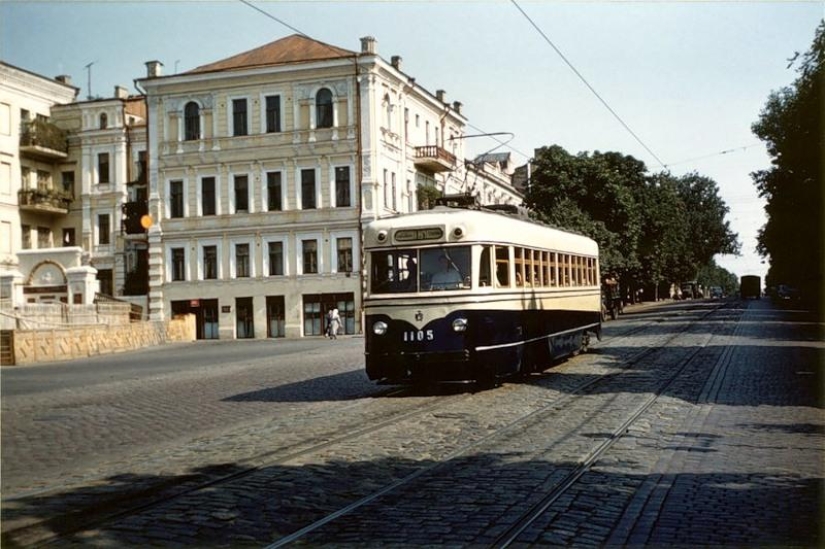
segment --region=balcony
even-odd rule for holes
[[[453,170],[456,163],[456,157],[441,147],[435,146],[422,146],[415,148],[415,158],[414,163],[416,167],[430,173],[436,173]]]
[[[68,145],[66,133],[55,125],[42,120],[36,120],[28,122],[24,122],[21,130],[20,143],[20,153],[47,160],[65,160],[68,155]]]
[[[66,193],[51,189],[23,189],[18,192],[18,203],[21,210],[38,213],[59,214],[67,214],[71,205],[74,200],[72,196]]]

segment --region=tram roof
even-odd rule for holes
[[[365,246],[370,247],[393,245],[459,244],[465,242],[496,242],[593,255],[598,254],[598,244],[588,237],[559,229],[504,213],[485,210],[479,210],[439,206],[433,209],[379,219],[366,225],[365,236]],[[378,242],[376,235],[383,230],[391,234],[400,229],[423,229],[430,227],[440,227],[444,229],[444,237],[439,240],[397,243],[393,242]],[[453,229],[459,226],[463,228],[464,236],[460,238],[453,237]]]

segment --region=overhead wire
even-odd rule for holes
[[[664,169],[667,166],[635,132],[630,127],[607,102],[598,92],[576,68],[553,42],[519,5],[516,0],[511,0],[512,3],[533,27],[561,58],[574,73],[613,116],[630,134]]]
[[[282,20],[262,9],[256,6],[247,0],[238,0],[242,3],[248,6],[264,15],[269,18],[277,22],[300,35],[307,38],[311,38],[310,36],[293,26]]]

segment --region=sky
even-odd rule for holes
[[[466,134],[509,132],[514,136],[505,146],[487,136],[465,141],[467,157],[490,151],[510,151],[518,164],[526,163],[537,147],[559,145],[569,152],[615,151],[643,160],[651,173],[668,169],[674,176],[694,172],[715,180],[730,211],[727,219],[741,241],[741,256],[717,256],[716,263],[738,276],[754,274],[764,277],[768,267],[755,251],[758,230],[765,223],[764,208],[750,174],[771,166],[764,144],[750,131],[771,93],[792,84],[797,74],[789,59],[810,48],[816,28],[825,15],[825,1],[701,1],[417,0],[259,1],[255,0],[27,1],[0,0],[0,60],[47,77],[69,74],[83,99],[90,96],[112,97],[115,84],[137,93],[133,81],[146,75],[145,61],[160,60],[167,76],[220,60],[298,32],[338,47],[359,51],[361,36],[375,36],[378,54],[387,61],[396,54],[403,58],[402,70],[431,92],[445,89],[448,101],[460,101],[469,123]]]

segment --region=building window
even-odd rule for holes
[[[348,273],[353,272],[353,255],[352,238],[346,237],[348,238],[337,238],[337,272],[346,272]]]
[[[108,245],[111,243],[110,234],[110,218],[109,214],[98,214],[98,245]]]
[[[235,212],[247,212],[249,209],[249,200],[248,179],[248,175],[236,175],[234,178],[234,186],[235,208]]]
[[[388,193],[389,195],[389,176],[388,178],[389,173],[387,169],[383,169],[383,204],[384,208],[388,208],[389,204]]]
[[[269,242],[268,245],[269,267],[269,276],[280,276],[284,274],[284,261],[283,242]]]
[[[102,129],[107,129],[108,125],[108,118],[106,113],[102,113],[99,117],[99,129],[104,130]]]
[[[233,136],[244,136],[248,134],[247,115],[247,101],[244,97],[243,99],[234,99],[232,102],[233,113],[232,111],[233,129]]]
[[[196,140],[200,139],[200,107],[196,102],[192,101],[186,104],[184,110],[184,140]]]
[[[392,171],[391,176],[391,191],[392,209],[397,212],[397,192],[396,177],[396,173]]]
[[[301,198],[302,204],[302,209],[312,209],[316,208],[316,194],[315,173],[315,169],[303,169],[301,172],[301,190],[302,194]]]
[[[203,275],[204,279],[218,279],[218,261],[217,246],[211,245],[203,247]]]
[[[316,128],[331,128],[333,125],[333,109],[332,92],[326,88],[321,88],[316,95]]]
[[[186,280],[185,271],[185,248],[172,248],[171,251],[172,281],[182,281]]]
[[[282,177],[280,172],[267,172],[267,211],[280,211],[283,209],[282,198]]]
[[[273,133],[281,131],[280,112],[280,96],[265,96],[265,121],[266,133]]]
[[[106,184],[110,183],[110,174],[109,153],[98,153],[98,184]]]
[[[63,228],[63,236],[62,240],[63,246],[73,246],[76,244],[75,233],[75,228]]]
[[[32,249],[31,226],[27,225],[21,225],[21,237],[22,241],[21,244],[23,249]]]
[[[204,177],[201,181],[202,215],[206,216],[209,215],[216,215],[216,202],[215,181],[215,177]]]
[[[318,259],[317,240],[303,240],[302,243],[303,269],[303,274],[314,274],[318,273]]]
[[[336,200],[335,205],[338,207],[347,207],[351,206],[350,175],[350,167],[335,167],[335,194]]]
[[[62,188],[63,192],[70,196],[74,197],[74,193],[75,171],[62,171]]]
[[[96,278],[99,283],[99,293],[108,296],[114,296],[113,269],[98,269]]]
[[[183,180],[174,180],[169,182],[170,194],[170,200],[169,205],[171,218],[182,218],[184,215],[184,207],[183,184]]]
[[[42,226],[37,228],[38,234],[38,248],[41,249],[50,248],[52,245],[52,236],[51,229]]]
[[[249,244],[235,244],[235,274],[236,278],[244,278],[250,276],[250,267]]]

